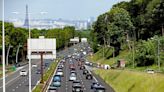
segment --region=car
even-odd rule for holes
[[[37,69],[36,74],[41,74],[41,69]]]
[[[61,81],[53,81],[52,84],[54,87],[60,87],[61,85]]]
[[[75,73],[76,75],[76,71],[75,70],[72,70],[71,69],[70,74]]]
[[[37,67],[37,65],[35,64],[33,64],[32,67]]]
[[[86,74],[86,79],[90,80],[93,79],[93,76],[89,73]]]
[[[154,70],[152,69],[148,69],[146,70],[148,74],[154,74]]]
[[[75,73],[71,73],[69,79],[69,81],[75,81],[76,79],[76,74]]]
[[[48,90],[48,92],[57,92],[57,87],[55,87],[52,85],[51,85]]]
[[[49,67],[49,63],[45,63],[45,67]]]
[[[55,75],[53,78],[52,86],[53,85],[55,87],[60,87],[61,85],[61,77],[59,75]]]
[[[27,76],[28,73],[27,70],[21,70],[20,73],[21,76]]]
[[[80,61],[78,61],[78,66],[81,66],[82,64],[82,62]]]
[[[85,68],[85,66],[83,64],[81,67],[80,65],[80,70],[86,69]]]
[[[84,50],[83,54],[86,55],[87,54]]]
[[[71,58],[71,55],[68,55],[68,58]]]
[[[59,64],[58,68],[62,68],[60,69],[64,68],[64,65],[63,64]]]
[[[72,87],[76,85],[81,85],[81,81],[79,80],[74,80],[72,86]]]
[[[100,85],[101,86],[98,86],[94,88],[94,92],[105,92],[105,87]]]
[[[86,70],[83,70],[83,74],[85,75],[90,72],[87,71],[89,70],[84,69]]]
[[[58,69],[56,73],[56,75],[59,75],[63,77],[64,75],[63,70],[62,69]]]
[[[90,62],[86,61],[85,63],[86,65],[90,65]]]
[[[61,81],[61,76],[59,75],[54,75],[53,77],[53,81]]]
[[[77,84],[72,87],[72,92],[83,92],[82,87],[80,84]]]
[[[91,86],[91,89],[93,89],[98,86],[101,85],[97,82],[93,82]]]
[[[75,70],[75,65],[74,64],[70,64],[69,67],[71,70]]]

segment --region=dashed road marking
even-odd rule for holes
[[[18,87],[19,86],[15,87],[18,88]]]

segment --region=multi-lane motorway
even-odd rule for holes
[[[86,79],[86,75],[83,74],[83,70],[80,70],[81,65],[80,67],[78,64],[78,63],[77,59],[74,58],[77,58],[73,56],[73,53],[75,53],[74,49],[79,49],[77,48],[78,46],[73,47],[75,48],[71,48],[66,52],[65,53],[65,58],[69,56],[70,54],[72,57],[65,59],[65,63],[62,65],[64,65],[63,70],[64,75],[65,76],[61,77],[61,86],[56,89],[58,91],[57,92],[69,92],[73,92],[72,89],[73,89],[72,84],[73,86],[73,82],[69,80],[70,76],[70,72],[72,71],[69,66],[70,66],[70,63],[73,63],[75,66],[76,75],[77,79],[76,80],[80,81],[82,88],[83,92],[114,92],[114,90],[108,85],[98,76],[92,73],[93,67],[88,66],[84,64],[85,67],[87,71],[89,71],[93,77],[94,78],[90,80]],[[91,90],[91,86],[93,82],[97,82],[104,87],[105,87],[105,91],[96,91],[92,89]],[[50,89],[53,84],[53,77],[51,81],[51,82],[47,90],[47,92],[48,92],[52,92],[48,89]],[[83,57],[79,57],[81,58],[85,58],[85,55],[81,56]],[[81,55],[82,55],[82,53],[78,53]],[[85,52],[84,50],[81,52]],[[56,73],[53,74],[56,75]],[[52,91],[53,92],[55,92],[56,91]]]
[[[72,57],[64,60],[66,61],[63,68],[63,71],[64,75],[65,76],[61,77],[61,86],[57,88],[58,91],[56,92],[72,92],[73,86],[72,88],[73,82],[71,81],[69,81],[70,75],[71,70],[69,66],[70,66],[70,60],[75,66],[75,68],[77,80],[79,80],[80,81],[83,92],[93,92],[96,90],[91,89],[91,86],[93,82],[97,82],[104,87],[105,87],[105,92],[114,92],[114,90],[108,85],[98,76],[96,75],[92,72],[93,68],[93,67],[88,66],[84,64],[85,67],[87,71],[89,71],[93,77],[94,78],[90,80],[86,79],[86,75],[83,74],[83,70],[80,70],[80,66],[78,65],[78,61],[76,57]],[[27,65],[19,67],[17,71],[7,76],[6,77],[6,92],[29,92],[28,86],[29,88],[28,82],[29,84],[28,76],[20,76],[20,71],[26,69],[24,70],[28,70],[28,63]],[[69,55],[73,56],[73,54],[80,54],[80,57],[77,58],[85,60],[85,56],[88,55],[82,52],[87,52],[87,46],[81,45],[83,44],[79,44],[77,45],[76,45],[61,51],[57,53],[57,57],[64,57],[64,58],[69,56]],[[40,70],[40,60],[32,60],[32,65],[34,64],[38,66],[36,67],[32,67],[32,89],[36,86],[40,79],[40,74],[38,74],[36,73],[39,68]],[[51,64],[52,60],[44,60],[44,64],[45,63]],[[2,92],[2,79],[0,79],[0,92]],[[48,88],[51,88],[49,87],[52,85],[53,81],[51,79],[51,81]],[[77,52],[75,51],[83,49],[83,51],[81,51],[77,53]],[[46,71],[48,68],[49,67],[45,67],[44,71]],[[47,88],[47,92],[48,92],[48,90]],[[55,76],[55,73],[54,74]]]

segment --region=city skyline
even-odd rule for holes
[[[36,1],[28,0],[5,0],[5,20],[16,19],[25,19],[25,7],[27,3],[29,7],[29,12],[30,18],[35,19],[60,19],[77,20],[86,20],[90,18],[91,17],[97,18],[97,16],[107,11],[109,11],[113,4],[117,3],[121,1],[130,1],[128,0],[105,0],[100,2],[96,0],[81,0],[83,1],[75,0],[68,0],[70,1],[62,0],[34,0]],[[2,19],[2,15],[0,15],[0,19]],[[2,8],[0,11],[1,12],[2,12]]]

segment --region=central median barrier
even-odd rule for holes
[[[44,74],[43,79],[44,83],[40,83],[40,80],[34,88],[33,88],[32,92],[46,92],[46,88],[47,89],[50,82],[52,75],[53,77],[54,71],[55,71],[59,61],[59,59],[57,60],[54,62],[53,61],[49,68]]]

